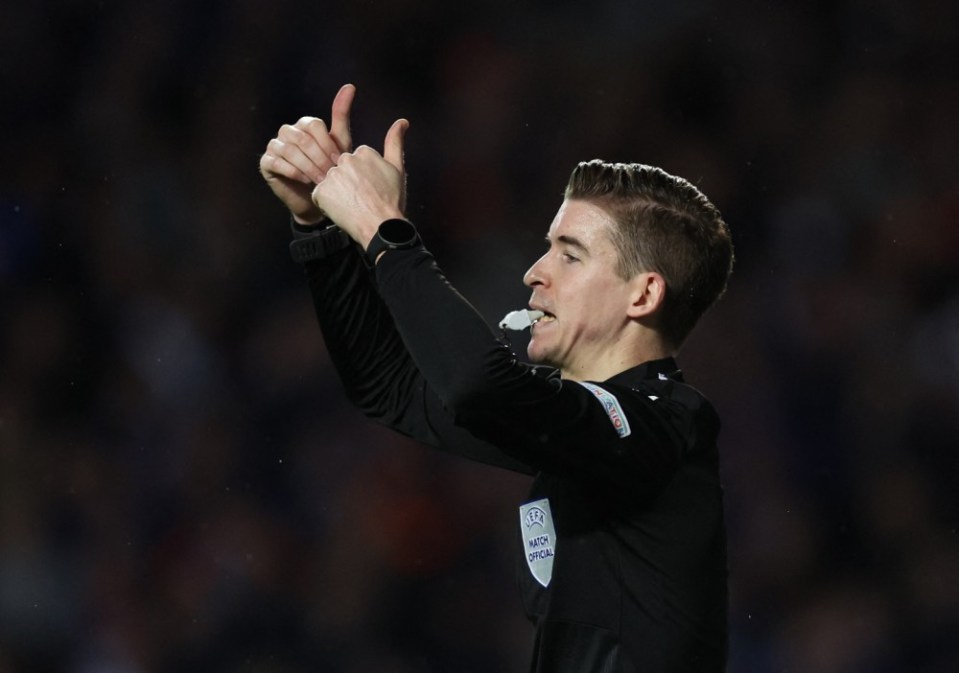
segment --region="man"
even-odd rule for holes
[[[535,476],[528,499],[519,507],[519,575],[526,612],[537,627],[531,672],[544,673],[722,671],[726,656],[726,545],[716,443],[719,421],[709,402],[683,382],[673,357],[700,316],[722,294],[733,262],[729,231],[714,206],[690,183],[649,166],[585,162],[574,169],[564,200],[546,235],[548,249],[523,278],[532,291],[527,321],[534,320],[527,354],[537,366],[520,362],[443,276],[404,214],[405,184],[403,149],[407,120],[397,120],[386,134],[383,156],[367,146],[350,151],[349,113],[355,90],[347,84],[334,99],[331,127],[312,117],[281,128],[260,161],[261,172],[294,219],[293,258],[305,263],[325,342],[352,401],[372,418],[438,448]]]

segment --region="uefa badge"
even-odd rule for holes
[[[548,499],[544,498],[521,506],[519,510],[524,554],[530,571],[533,576],[543,587],[547,587],[552,577],[554,556],[556,547],[556,535]]]

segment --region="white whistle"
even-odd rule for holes
[[[515,331],[520,331],[529,328],[537,320],[544,316],[543,311],[533,310],[517,310],[509,313],[503,318],[499,324],[500,329],[507,329]]]

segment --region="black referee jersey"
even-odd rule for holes
[[[535,673],[713,673],[725,670],[727,639],[726,544],[716,439],[720,422],[708,400],[684,382],[672,358],[647,362],[601,382],[564,382],[552,368],[531,366],[517,359],[446,280],[424,247],[387,252],[371,273],[353,246],[306,266],[311,290],[325,342],[351,401],[373,419],[439,449],[535,476],[528,498],[518,505],[516,561],[524,606],[537,631],[530,670]]]

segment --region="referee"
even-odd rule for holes
[[[532,329],[527,353],[534,366],[519,360],[447,281],[405,214],[404,119],[393,123],[386,136],[382,155],[365,145],[353,151],[349,122],[355,87],[346,84],[334,98],[330,126],[311,116],[282,127],[260,160],[261,174],[293,216],[293,258],[304,264],[326,345],[353,403],[374,420],[443,450],[534,476],[529,496],[518,506],[516,559],[523,602],[536,634],[530,671],[537,673],[648,673],[724,671],[727,646],[726,541],[717,447],[719,420],[710,402],[685,382],[673,358],[701,315],[724,291],[734,257],[729,232],[717,209],[691,183],[648,165],[583,162],[573,170],[563,201],[546,235],[547,251],[523,276],[531,292],[529,309],[508,315],[504,327]]]

